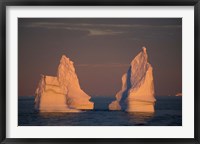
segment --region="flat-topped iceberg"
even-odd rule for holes
[[[116,100],[112,102],[109,106],[109,110],[124,110],[128,112],[154,112],[155,99],[154,92],[153,72],[153,68],[152,67],[148,62],[148,57],[145,46],[144,48],[143,46],[143,50],[133,59],[129,68],[127,72],[122,77],[122,88],[116,95]]]
[[[94,105],[93,102],[89,101],[91,97],[84,92],[80,87],[73,63],[70,59],[63,55],[60,61],[59,67],[58,68],[57,77],[47,76],[42,75],[38,86],[36,90],[35,103],[35,108],[40,111],[49,112],[78,112],[81,110],[93,109]]]

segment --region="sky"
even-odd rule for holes
[[[147,49],[149,61],[153,68],[153,72],[155,89],[155,95],[160,96],[174,95],[182,91],[182,18],[18,18],[18,90],[19,96],[33,96],[38,85],[41,74],[53,76],[56,76],[58,66],[60,59],[63,54],[70,58],[74,63],[75,68],[81,88],[90,96],[113,96],[120,90],[122,85],[121,78],[124,73],[126,73],[131,62],[137,54],[141,51],[144,45]]]

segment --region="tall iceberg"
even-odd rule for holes
[[[56,77],[42,75],[38,86],[35,93],[36,93],[35,100],[35,108],[40,111],[57,112],[57,111],[68,112],[77,112],[81,110],[93,109],[94,105],[93,102],[89,101],[91,97],[86,94],[80,87],[77,75],[76,76],[75,69],[73,63],[70,59],[63,55],[60,61]]]
[[[112,102],[109,106],[109,110],[124,110],[128,112],[154,112],[154,107],[156,99],[155,98],[154,89],[153,74],[153,70],[152,66],[148,62],[148,57],[147,52],[145,47],[143,47],[143,50],[133,59],[129,68],[127,72],[122,77],[122,88],[116,95],[116,100]]]

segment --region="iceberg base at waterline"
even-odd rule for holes
[[[64,91],[60,88],[56,77],[47,76],[43,76],[42,74],[41,79],[39,85],[40,85],[36,91],[35,105],[35,109],[41,112],[79,112],[79,110],[73,109],[71,109],[67,106],[66,101],[66,97]]]
[[[143,101],[129,101],[128,107],[127,107],[126,111],[129,112],[147,112],[151,113],[154,112],[154,108],[155,102]]]
[[[119,102],[115,101],[112,102],[109,106],[109,110],[117,111],[122,110],[128,112],[144,112],[153,113],[154,111],[155,102],[146,101],[142,101],[134,100],[132,101],[127,102],[129,103],[121,104],[120,106]]]

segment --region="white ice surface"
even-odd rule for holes
[[[40,111],[51,112],[56,112],[60,111],[65,112],[78,112],[79,108],[80,110],[89,109],[93,109],[94,105],[93,103],[89,101],[90,98],[80,87],[77,75],[76,76],[75,69],[73,63],[70,59],[63,55],[60,61],[60,63],[58,67],[57,77],[48,76],[44,76],[42,75],[37,90],[36,88],[35,104],[35,108]]]
[[[147,52],[145,47],[143,47],[142,52],[141,52],[132,60],[131,65],[128,70],[122,77],[122,88],[116,95],[116,100],[112,102],[109,106],[110,111],[111,110],[125,110],[129,112],[154,112],[155,97],[154,90],[153,74],[153,70],[152,66],[148,63],[148,57]]]

